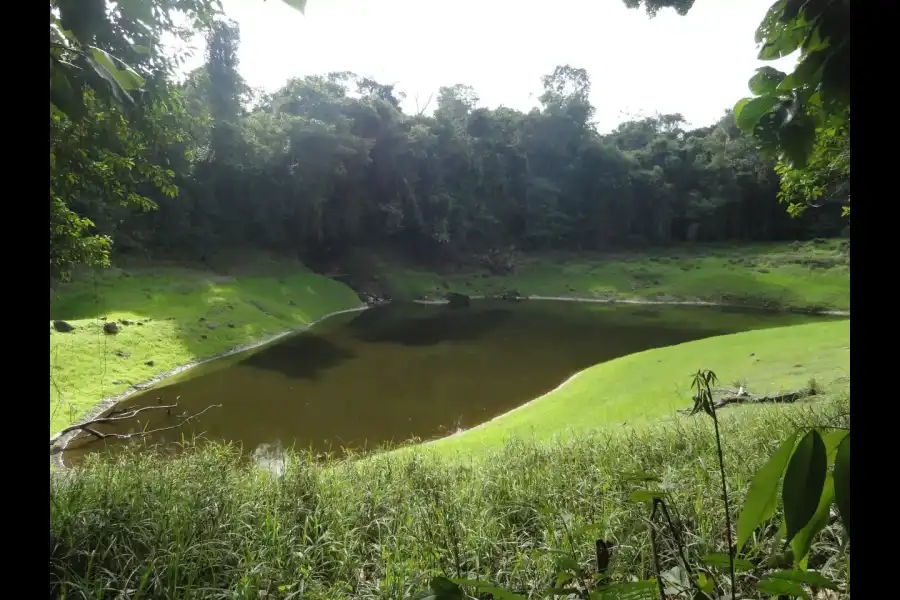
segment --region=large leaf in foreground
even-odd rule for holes
[[[841,518],[848,535],[850,537],[850,435],[848,434],[842,441],[838,448],[834,464],[834,488],[835,498]]]
[[[805,565],[804,561],[809,553],[813,539],[827,524],[830,511],[834,498],[834,485],[832,476],[828,474],[826,478],[816,511],[806,525],[798,531],[791,541],[791,547],[793,551],[795,564]]]
[[[817,511],[826,477],[826,449],[820,434],[815,430],[811,430],[801,439],[793,453],[785,474],[782,494],[784,506],[786,529],[786,541],[790,541],[800,530],[804,528]]]
[[[777,491],[795,444],[797,434],[795,431],[783,442],[769,460],[755,474],[750,486],[744,505],[737,522],[737,551],[741,550],[756,528],[766,521],[774,516],[777,503]]]
[[[459,585],[448,579],[443,577],[435,577],[430,582],[429,589],[421,592],[413,596],[413,600],[464,600],[465,595]]]
[[[499,587],[475,580],[467,579],[455,578],[450,580],[460,585],[465,585],[473,587],[482,594],[486,593],[490,594],[495,598],[499,600],[526,600],[526,597],[509,591]]]

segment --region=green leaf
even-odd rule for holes
[[[701,562],[707,565],[716,567],[722,569],[730,569],[729,555],[726,553],[708,553],[701,558]],[[752,562],[747,559],[739,557],[735,557],[734,562],[735,573],[752,570],[755,566]]]
[[[849,431],[844,429],[839,429],[835,430],[828,430],[820,433],[826,448],[827,463],[831,464],[834,462],[838,448],[843,440],[849,433]]]
[[[812,541],[816,534],[820,532],[827,524],[831,506],[834,498],[834,486],[832,474],[827,474],[820,499],[814,515],[802,529],[798,531],[791,541],[791,547],[794,553],[794,565],[800,564],[808,556]]]
[[[307,0],[283,0],[286,4],[299,11],[300,13],[305,15],[305,11]]]
[[[509,591],[502,588],[481,582],[477,580],[454,578],[450,580],[457,584],[475,587],[479,592],[491,594],[495,598],[499,600],[526,600],[526,597]]]
[[[753,94],[759,96],[774,93],[779,85],[785,77],[785,73],[771,67],[765,66],[757,69],[757,73],[749,81],[749,88]]]
[[[800,583],[783,579],[764,579],[759,582],[759,590],[763,593],[776,596],[785,595],[794,597],[809,598],[807,593]]]
[[[834,490],[836,503],[842,520],[848,536],[850,536],[850,438],[849,434],[843,439],[838,448],[834,463]]]
[[[85,59],[95,73],[100,77],[107,82],[114,97],[120,102],[124,99],[132,101],[131,97],[127,93],[120,85],[115,77],[106,66],[90,57],[85,56]]]
[[[625,481],[660,481],[660,478],[656,475],[644,472],[624,472],[619,475],[619,478]]]
[[[705,593],[710,594],[713,592],[715,584],[713,580],[707,577],[706,573],[700,572],[698,575],[697,584],[700,590]]]
[[[743,507],[737,521],[737,543],[736,548],[739,552],[749,539],[755,529],[763,523],[774,516],[777,502],[777,491],[795,444],[797,433],[793,432],[788,438],[784,440],[774,454],[757,472],[754,476]]]
[[[779,92],[788,92],[792,90],[806,86],[815,87],[818,81],[821,77],[822,68],[828,53],[821,51],[815,51],[805,55],[795,68],[793,72],[785,77],[778,85],[776,89]]]
[[[443,577],[436,577],[431,580],[428,590],[424,590],[412,596],[414,600],[465,600],[465,595],[460,587],[452,581]]]
[[[793,453],[785,474],[782,493],[786,527],[786,541],[790,541],[810,520],[816,512],[825,482],[826,472],[826,450],[820,434],[813,429],[801,439]]]
[[[658,498],[664,498],[664,493],[660,491],[644,490],[637,490],[631,494],[629,498],[633,502],[651,502]]]
[[[814,145],[816,137],[815,126],[815,120],[807,114],[799,114],[790,121],[782,126],[779,135],[779,140],[782,153],[782,160],[788,163],[793,167],[799,169],[805,168]]]
[[[619,583],[611,584],[595,590],[589,595],[591,600],[658,600],[658,586],[655,578],[643,581]]]
[[[572,557],[568,555],[562,555],[564,556],[559,556],[556,562],[556,567],[558,571],[580,572],[580,566],[576,560]]]
[[[95,61],[104,67],[115,80],[123,90],[128,91],[138,89],[142,86],[144,82],[143,78],[121,60],[111,55],[106,51],[94,46],[90,46],[92,56]],[[116,65],[122,65],[121,69]]]
[[[793,571],[779,571],[768,573],[766,578],[789,580],[816,586],[820,588],[834,590],[838,589],[837,585],[829,579],[815,571],[791,570]]]
[[[779,100],[773,96],[762,96],[756,98],[739,100],[734,109],[734,116],[736,125],[743,131],[752,131],[755,125],[759,122],[760,118],[774,106]]]

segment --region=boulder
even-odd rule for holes
[[[451,308],[459,308],[466,307],[470,306],[470,299],[468,295],[452,292],[448,292],[444,295],[448,301]]]
[[[70,332],[75,328],[67,322],[60,320],[54,320],[53,323],[53,327],[56,331],[65,333],[66,332]]]
[[[103,329],[106,334],[117,334],[119,331],[118,325],[114,322],[104,322]]]

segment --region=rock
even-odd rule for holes
[[[232,328],[236,327],[235,326],[233,322],[228,322],[227,325],[227,327]]]
[[[513,290],[505,290],[500,296],[501,300],[514,301],[519,301],[527,299],[518,292],[519,291]]]
[[[208,336],[205,334],[201,334],[200,337],[201,340],[206,340]]]
[[[212,323],[209,323],[205,326],[210,330],[214,330],[216,329],[221,325],[218,323],[211,322]]]
[[[289,306],[296,306],[296,302],[292,300],[289,300],[288,303]]]
[[[137,323],[138,326],[143,326],[145,322],[139,321]]]
[[[103,324],[103,329],[106,334],[116,334],[119,332],[118,325],[114,322],[107,322]]]
[[[71,332],[75,328],[67,322],[60,320],[54,320],[53,323],[53,327],[56,331],[65,333],[66,332]]]
[[[128,326],[133,324],[134,322],[130,320],[126,319],[121,319],[120,318],[119,323],[125,326]]]
[[[155,363],[154,362],[153,360],[149,360],[144,363],[146,366],[153,367]]]
[[[466,307],[470,306],[470,299],[468,295],[452,292],[448,292],[444,295],[448,301],[451,308],[457,308]]]
[[[200,322],[205,322],[206,320],[206,318],[205,317],[201,317],[197,320]]]
[[[115,355],[120,358],[126,358],[124,359],[130,358],[130,353],[125,352],[121,351],[115,351]]]

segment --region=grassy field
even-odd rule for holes
[[[448,291],[472,294],[493,294],[513,289],[524,295],[568,296],[572,297],[699,300],[759,306],[841,310],[850,310],[849,277],[849,246],[846,240],[819,240],[805,243],[707,246],[684,246],[660,249],[658,253],[577,254],[547,254],[522,257],[511,275],[495,276],[477,269],[439,275],[412,267],[398,268],[396,261],[383,263],[379,266],[392,293],[399,297],[436,297]]]
[[[717,373],[722,387],[743,386],[752,393],[762,395],[805,388],[811,379],[827,390],[842,389],[849,385],[850,352],[849,319],[831,322],[772,328],[710,338],[633,354],[594,366],[579,373],[559,388],[532,402],[482,425],[448,438],[435,441],[431,445],[445,453],[459,451],[466,453],[504,444],[509,437],[524,436],[540,439],[598,429],[638,426],[674,418],[675,410],[691,406],[690,376],[699,369],[711,369]]]
[[[161,460],[149,454],[127,454],[111,460],[92,459],[82,469],[54,478],[50,504],[51,576],[67,597],[285,599],[402,599],[426,587],[429,577],[438,574],[493,582],[520,594],[546,598],[563,563],[592,573],[596,538],[615,543],[609,568],[615,581],[652,576],[652,555],[645,523],[650,507],[628,500],[631,492],[654,484],[628,480],[625,473],[648,472],[659,476],[684,527],[688,558],[693,564],[706,552],[725,552],[724,521],[711,420],[700,415],[639,429],[621,428],[549,442],[523,438],[466,459],[452,462],[424,451],[375,455],[370,460],[323,463],[288,453],[279,477],[254,467],[234,448],[210,445],[190,449],[179,460]],[[820,424],[848,426],[848,397],[841,395],[809,405],[772,406],[750,411],[721,411],[724,454],[732,507],[741,507],[751,476],[794,428]],[[839,524],[830,525],[816,540],[808,566],[845,585],[850,555],[840,549],[844,537]],[[776,519],[752,538],[742,555],[754,562],[778,547]],[[738,575],[738,598],[759,597],[755,587],[758,569]],[[673,548],[662,545],[660,562],[664,570],[678,565]],[[724,570],[708,567],[707,576],[721,583]]]
[[[358,306],[360,302],[355,293],[343,284],[307,271],[301,264],[282,265],[256,275],[225,275],[204,271],[179,268],[148,267],[132,269],[109,269],[58,288],[51,303],[50,352],[50,428],[51,434],[74,421],[102,399],[122,393],[134,385],[195,360],[212,356],[304,324],[329,312]],[[65,320],[76,329],[66,333],[56,332],[51,325],[54,319]],[[118,321],[119,334],[104,335],[103,323]]]

